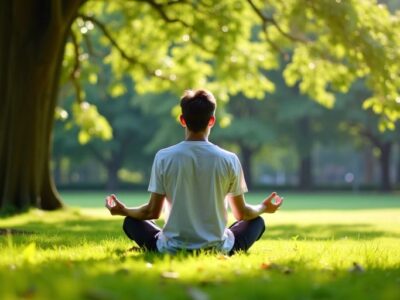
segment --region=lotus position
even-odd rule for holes
[[[179,102],[182,110],[180,121],[185,130],[185,140],[173,146],[158,151],[153,163],[148,190],[151,194],[148,203],[138,207],[128,207],[113,195],[106,197],[106,206],[112,215],[125,215],[123,229],[127,236],[145,250],[166,253],[175,253],[181,250],[188,251],[204,249],[220,251],[230,255],[240,251],[247,251],[262,235],[265,230],[264,220],[260,215],[267,213],[273,213],[281,206],[283,198],[273,193],[258,205],[250,205],[245,202],[244,194],[247,190],[240,162],[236,154],[225,150],[209,142],[208,138],[215,121],[216,102],[214,96],[208,91],[202,89],[186,91]],[[159,219],[164,203],[166,204],[165,215],[165,224],[161,229],[151,220]],[[236,220],[238,220],[227,229],[228,203]]]

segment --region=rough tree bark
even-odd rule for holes
[[[55,188],[50,171],[49,160],[51,156],[51,138],[56,102],[64,49],[71,23],[83,1],[79,0],[15,0],[11,1],[0,1],[0,159],[0,210],[9,207],[19,211],[32,206],[48,210],[60,208],[62,204]]]

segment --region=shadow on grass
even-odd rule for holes
[[[28,237],[37,241],[41,248],[53,248],[59,246],[72,246],[83,243],[92,244],[99,244],[114,239],[121,239],[125,238],[122,228],[122,219],[116,219],[102,220],[84,217],[77,217],[77,219],[61,221],[53,223],[47,223],[39,221],[29,221],[17,226],[13,226],[14,232],[29,232],[29,235],[19,234],[12,237],[16,243],[26,243]],[[372,226],[368,224],[357,223],[355,224],[330,224],[304,225],[290,224],[267,227],[262,239],[291,240],[297,239],[302,240],[314,240],[318,241],[343,239],[364,240],[368,240],[381,237],[391,237],[400,238],[399,234],[377,230]],[[161,222],[157,223],[161,226]]]
[[[271,227],[267,227],[266,233],[264,234],[264,238],[281,239],[295,239],[320,240],[343,239],[366,240],[382,237],[392,237],[399,238],[400,235],[392,232],[377,230],[371,224],[354,223],[356,224],[329,224],[325,225],[321,224],[313,225],[303,225],[289,224]]]

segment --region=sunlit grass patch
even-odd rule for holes
[[[309,210],[281,211],[274,215],[266,216],[267,230],[262,239],[254,245],[250,252],[228,257],[221,254],[203,253],[192,255],[182,253],[175,256],[128,251],[133,245],[123,234],[121,228],[122,218],[109,216],[104,209],[72,209],[55,212],[45,212],[34,210],[22,215],[0,219],[0,228],[12,228],[26,233],[0,235],[0,299],[30,298],[35,299],[255,299],[268,298],[291,299],[318,299],[322,298],[347,299],[400,299],[400,209],[348,210]]]

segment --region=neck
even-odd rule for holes
[[[188,141],[208,141],[209,131],[210,130],[207,130],[199,132],[192,132],[186,128],[185,133],[185,140]]]

